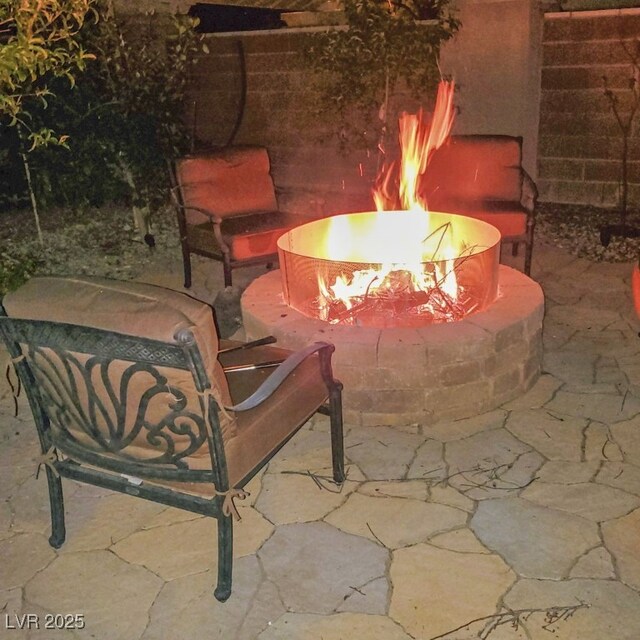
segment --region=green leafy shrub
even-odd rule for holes
[[[449,8],[449,0],[343,0],[347,29],[332,29],[312,35],[307,50],[307,61],[315,72],[320,99],[316,102],[321,112],[331,112],[338,115],[339,128],[337,132],[343,147],[354,144],[367,146],[378,141],[385,131],[395,106],[393,103],[400,93],[408,92],[415,97],[434,90],[440,77],[438,61],[441,44],[454,36],[460,24]],[[360,120],[354,119],[354,111],[360,116]]]
[[[147,13],[122,22],[113,15],[107,2],[95,2],[93,20],[87,20],[79,35],[82,48],[95,56],[73,87],[53,77],[49,85],[58,100],[36,110],[32,117],[35,126],[65,131],[68,148],[52,147],[37,149],[32,158],[33,185],[39,201],[48,206],[89,207],[115,202],[130,206],[143,219],[168,198],[166,160],[189,149],[189,129],[182,117],[190,68],[203,44],[194,29],[196,21],[186,16],[166,17]]]
[[[0,297],[8,292],[16,289],[30,278],[37,270],[39,263],[36,252],[30,249],[27,249],[16,252],[9,253],[5,251],[0,251]]]

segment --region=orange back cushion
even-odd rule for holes
[[[497,201],[520,202],[522,184],[521,167],[521,138],[497,135],[493,136],[471,135],[467,136],[454,136],[432,155],[420,186],[420,193],[425,197],[430,210],[446,210],[446,204],[479,204],[483,202]]]
[[[260,147],[237,147],[197,157],[188,157],[178,161],[176,167],[177,178],[180,185],[183,202],[186,207],[192,206],[204,209],[213,215],[223,218],[278,209],[273,181],[270,172],[270,163],[267,150]],[[187,220],[193,224],[206,221],[206,219],[187,210]]]

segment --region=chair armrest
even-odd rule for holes
[[[272,395],[295,369],[298,366],[308,357],[314,353],[327,349],[333,350],[333,345],[325,342],[317,342],[295,352],[288,356],[256,391],[243,401],[225,409],[236,411],[246,411],[254,408],[258,406]]]
[[[184,204],[178,196],[180,186],[175,186],[170,189],[171,197],[175,206],[182,211],[191,210],[204,214],[216,224],[221,224],[222,218],[205,208],[191,205]]]
[[[522,187],[521,204],[530,214],[534,214],[538,196],[538,190],[535,183],[526,170],[521,169],[523,178]]]

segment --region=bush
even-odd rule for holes
[[[10,254],[4,251],[0,251],[0,297],[8,292],[16,289],[29,279],[36,271],[39,264],[39,261],[35,252],[31,250],[24,250],[17,253]]]

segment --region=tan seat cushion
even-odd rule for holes
[[[256,466],[269,458],[317,409],[328,398],[328,391],[320,373],[320,361],[317,353],[304,360],[278,389],[276,393],[265,401],[258,408],[236,413],[237,431],[236,436],[227,443],[226,454],[230,486],[238,486],[243,480]],[[259,385],[261,376],[255,376],[255,383]]]

